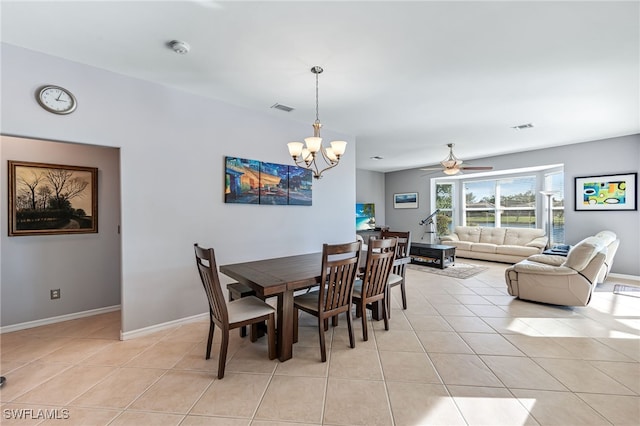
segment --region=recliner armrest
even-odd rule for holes
[[[573,269],[563,266],[555,266],[542,263],[527,261],[529,260],[525,260],[515,264],[512,268],[518,273],[523,273],[541,275],[576,275],[579,273]]]

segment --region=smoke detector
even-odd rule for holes
[[[168,43],[169,47],[175,52],[182,55],[186,54],[190,51],[190,47],[188,43],[181,41],[177,40],[173,40]]]

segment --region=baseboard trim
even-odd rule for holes
[[[120,340],[128,340],[136,338],[141,337],[179,325],[186,324],[202,320],[203,319],[208,319],[208,312],[200,314],[175,320],[146,327],[126,332],[121,331],[120,336]]]
[[[80,312],[42,319],[27,322],[1,327],[0,328],[0,334],[12,332],[61,322],[107,313],[117,311],[121,309],[121,305],[115,305],[113,306],[107,307],[84,311]]]
[[[608,277],[615,278],[630,280],[635,281],[640,281],[640,276],[631,275],[614,273],[609,273]]]

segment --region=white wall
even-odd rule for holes
[[[639,172],[640,164],[640,134],[620,137],[500,156],[474,159],[473,163],[494,166],[494,171],[553,164],[564,163],[565,187],[565,239],[567,243],[574,244],[584,238],[605,229],[613,230],[621,240],[611,271],[615,273],[640,276],[640,211],[600,211],[596,212],[574,211],[574,178],[578,177]],[[424,171],[414,169],[386,174],[386,212],[387,224],[394,229],[411,229],[414,240],[424,232],[417,223],[428,213],[431,196],[429,178],[443,175],[425,175]],[[420,209],[393,209],[392,193],[410,192],[415,190],[419,191]]]
[[[219,264],[269,257],[319,251],[322,243],[351,241],[354,233],[355,171],[355,138],[323,129],[324,138],[348,140],[349,144],[340,166],[327,173],[313,188],[313,207],[224,204],[224,156],[228,155],[290,165],[286,142],[309,135],[310,123],[291,122],[266,106],[263,114],[16,47],[2,44],[2,133],[120,148],[122,231],[122,329],[126,332],[206,312],[207,305],[194,265],[193,242],[215,247]],[[34,93],[39,86],[47,83],[60,85],[71,90],[78,99],[78,109],[68,117],[46,113],[35,101]],[[2,264],[3,292],[5,272]],[[19,299],[8,303],[22,303]]]

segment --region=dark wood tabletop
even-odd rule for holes
[[[232,264],[220,265],[220,272],[252,288],[261,297],[277,296],[277,340],[278,352],[280,361],[286,361],[292,357],[293,339],[293,297],[295,291],[317,285],[321,279],[322,253],[314,253],[251,261]],[[362,268],[366,263],[366,252],[362,252],[360,262]],[[380,319],[381,309],[374,309],[373,318]],[[394,262],[407,262],[411,259],[398,259]]]

